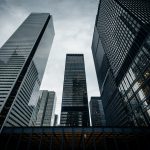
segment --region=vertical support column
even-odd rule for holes
[[[126,150],[129,150],[129,142],[128,141],[129,137],[123,141],[125,141]]]
[[[74,145],[75,142],[74,133],[74,128],[72,126],[72,150],[74,150],[75,143]]]
[[[4,150],[7,150],[10,140],[11,141],[13,133],[13,131],[12,129],[11,134],[9,134],[9,136],[5,146]]]
[[[92,126],[93,133],[90,134],[93,134],[92,141],[94,150],[96,150],[96,149],[95,136],[95,131],[93,127]]]
[[[138,135],[137,135],[135,140],[136,142],[136,150],[140,150],[140,143]]]
[[[30,150],[31,142],[33,131],[31,128],[30,136],[29,140],[28,138],[27,150]]]
[[[63,150],[64,148],[64,128],[62,128],[62,133],[61,131],[62,135],[61,148],[59,149]]]
[[[114,134],[113,138],[113,142],[115,146],[115,149],[118,150],[119,150],[118,144],[116,138]]]
[[[82,146],[83,150],[85,150],[85,142],[84,138],[85,138],[84,128],[83,127],[82,136]]]
[[[107,143],[105,135],[103,135],[104,137],[103,136],[104,142],[104,149],[107,150],[108,150],[107,145]]]
[[[41,147],[43,135],[43,131],[41,134],[39,145],[39,149],[38,147],[39,150],[42,149]]]
[[[17,144],[16,149],[17,150],[19,150],[19,147],[21,142],[22,134],[24,133],[20,133]]]
[[[53,140],[53,130],[51,130],[50,142],[49,149],[52,150]],[[53,129],[53,128],[52,127],[52,129]]]

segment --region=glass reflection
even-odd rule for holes
[[[119,86],[119,90],[123,98],[124,107],[127,111],[130,116],[129,122],[131,122],[131,117],[134,124],[135,125],[139,125],[143,126],[148,125],[147,121],[148,122],[150,123],[150,111],[149,107],[150,101],[149,102],[150,90],[149,80],[150,74],[150,54],[148,50],[143,46],[140,51],[135,58],[131,66],[128,70],[125,76],[122,80]]]

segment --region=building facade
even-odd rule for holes
[[[32,116],[30,122],[30,126],[53,126],[54,122],[56,103],[56,95],[54,91],[50,91],[44,90],[40,92],[42,93],[41,94],[40,96],[37,104],[33,111]]]
[[[61,116],[60,125],[63,126],[90,126],[89,119],[88,100],[87,95],[86,78],[85,73],[84,58],[83,54],[67,54],[66,58],[66,62],[64,79],[63,94],[62,101]]]
[[[98,11],[96,18],[92,47],[93,56],[95,64],[98,81],[106,119],[107,125],[134,126],[150,126],[150,110],[149,105],[150,87],[149,83],[150,75],[150,6],[150,1],[148,0],[143,1],[139,0],[128,1],[122,0],[100,0]]]
[[[146,150],[149,146],[150,132],[150,128],[126,127],[127,128],[111,127],[56,127],[19,127],[21,128],[13,127],[5,127],[2,132],[0,138],[0,146],[2,150],[11,150],[9,149],[18,150],[24,150],[28,149],[39,150],[73,150],[71,149],[80,150],[134,150]]]
[[[91,97],[90,104],[90,108],[91,118],[92,126],[105,126],[106,124],[104,112],[102,102],[100,97]]]
[[[52,17],[47,13],[31,13],[27,18],[22,24],[0,49],[0,127],[7,126],[28,126],[29,124],[33,109],[37,103],[39,95],[39,89],[43,75],[50,50],[54,36],[54,31]]]
[[[55,114],[54,121],[54,125],[52,126],[58,126],[58,116],[59,115]]]

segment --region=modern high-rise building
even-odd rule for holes
[[[104,112],[102,102],[100,97],[91,97],[90,104],[90,108],[91,118],[92,126],[106,126],[106,124]]]
[[[34,108],[30,122],[30,126],[53,126],[54,122],[56,102],[56,95],[54,91],[50,91],[45,90],[41,91],[41,94],[38,100],[36,107]]]
[[[22,24],[0,49],[0,127],[7,126],[28,126],[29,124],[33,109],[37,102],[39,95],[39,89],[45,68],[52,43],[54,36],[54,31],[52,17],[49,13],[31,13],[27,18]]]
[[[52,126],[57,126],[58,124],[58,116],[59,115],[55,114],[54,121],[54,125]]]
[[[67,54],[66,57],[65,73],[64,78],[63,94],[62,101],[61,116],[60,125],[63,126],[88,126],[90,125],[89,118],[88,99],[87,96],[87,92],[86,79],[84,62],[84,58],[83,54]]]
[[[106,119],[107,125],[128,126],[150,126],[150,103],[149,99],[150,93],[150,40],[150,1],[148,0],[106,0],[100,0],[98,11],[96,18],[92,47],[93,56],[95,64],[98,81]]]

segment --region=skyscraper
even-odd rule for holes
[[[54,125],[52,126],[57,126],[58,124],[58,116],[59,115],[55,114],[54,121]]]
[[[114,125],[127,126],[131,125],[138,126],[150,126],[150,116],[149,99],[150,87],[149,83],[150,75],[150,6],[150,1],[148,0],[140,1],[142,0],[100,0],[98,11],[95,24],[92,47],[93,56],[94,60],[101,94],[107,125]]]
[[[88,100],[87,95],[86,78],[85,73],[84,58],[83,54],[67,54],[66,59],[65,73],[64,78],[63,95],[62,100],[61,117],[60,124],[63,126],[89,126],[89,119]]]
[[[31,13],[23,23],[7,41],[0,50],[0,127],[7,126],[28,126],[31,116],[33,109],[36,105],[39,94],[39,89],[45,68],[48,57],[49,52],[51,47],[54,35],[54,31],[52,17],[47,13]]]
[[[41,94],[40,96],[37,104],[33,111],[32,116],[30,122],[30,126],[53,126],[54,122],[56,102],[56,95],[54,91],[50,91],[44,90],[40,92],[42,93]]]
[[[91,116],[92,126],[105,126],[106,124],[104,112],[102,102],[100,97],[91,97],[90,104],[90,110]]]

